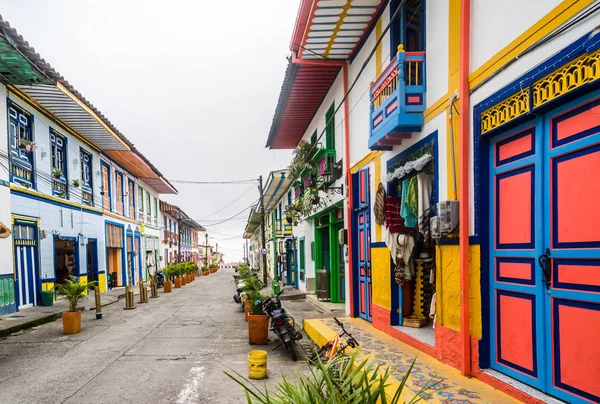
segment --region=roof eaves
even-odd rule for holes
[[[297,73],[299,68],[299,65],[293,63],[291,57],[288,57],[288,62],[277,105],[267,141],[266,147],[273,148],[274,144],[285,110],[294,82]]]

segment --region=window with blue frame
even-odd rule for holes
[[[116,202],[116,212],[121,215],[124,215],[124,193],[123,174],[115,171],[116,183],[116,191],[117,195]]]
[[[94,206],[93,197],[93,189],[92,166],[92,155],[88,152],[82,148],[80,148],[81,172],[81,183],[82,203],[90,206]]]
[[[68,185],[67,181],[68,175],[67,168],[68,170],[67,157],[67,139],[50,127],[51,162],[52,172],[52,194],[60,197],[66,199],[68,198]]]
[[[392,17],[400,4],[404,3],[403,9],[392,24],[391,35],[391,53],[392,57],[396,55],[398,45],[403,44],[405,52],[425,51],[425,6],[423,0],[409,0],[405,2],[400,0],[392,0],[390,11]]]
[[[32,115],[19,108],[9,100],[8,102],[9,108],[9,132],[10,154],[10,173],[11,181],[22,184],[27,187],[35,187],[34,174],[34,160],[35,144],[33,141],[33,133],[32,129],[33,119]]]

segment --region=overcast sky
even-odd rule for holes
[[[282,83],[299,0],[160,0],[0,0],[0,13],[43,57],[106,116],[168,179],[204,181],[237,180],[251,179],[288,165],[290,152],[272,151],[264,148]],[[227,261],[242,259],[242,236],[248,210],[230,221],[214,226],[209,225],[238,213],[258,198],[257,185],[193,185],[175,184],[180,194],[162,198],[176,204],[208,228],[209,244],[219,243],[219,251],[225,251]]]

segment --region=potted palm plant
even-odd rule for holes
[[[80,184],[80,181],[78,179],[74,179],[73,181],[72,179],[72,183],[73,187],[78,188]]]
[[[172,264],[173,266],[173,275],[175,276],[174,280],[174,284],[175,288],[181,288],[182,286],[182,277],[181,266],[178,264]]]
[[[52,174],[55,179],[58,179],[62,177],[63,171],[59,169],[54,169],[53,171],[52,169]]]
[[[246,293],[246,301],[249,306],[250,311],[248,314],[248,323],[249,343],[253,345],[264,345],[268,344],[268,315],[263,312],[263,304],[266,298],[266,297],[257,290],[252,290]]]
[[[166,293],[170,293],[172,290],[172,286],[171,277],[173,276],[172,269],[170,265],[168,265],[164,270],[164,278],[165,276],[163,283],[163,291]]]
[[[81,313],[78,309],[79,304],[87,298],[87,291],[97,285],[97,281],[89,282],[80,282],[79,278],[72,276],[64,283],[56,286],[57,293],[66,297],[69,305],[68,311],[62,313],[63,327],[64,334],[76,334],[80,332],[81,326]]]
[[[215,273],[218,269],[218,264],[214,262],[212,263],[211,263],[209,267],[210,267],[210,271],[211,273]]]
[[[210,273],[209,267],[205,266],[202,266],[201,271],[202,269],[202,275],[205,276],[209,275]]]

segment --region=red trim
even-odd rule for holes
[[[405,55],[408,56],[426,56],[426,52],[424,51],[412,51],[410,52],[405,52]]]
[[[306,29],[307,24],[308,20],[308,15],[310,11],[313,0],[302,0],[299,7],[290,44],[290,48],[293,52],[300,48],[296,45],[299,44]]]
[[[372,83],[371,84],[370,89],[372,90],[379,82],[381,77],[385,75],[392,66],[392,65],[396,63],[397,54],[396,54],[393,59],[389,62],[387,66],[383,69],[380,71],[382,72],[379,77],[377,77],[375,81]]]
[[[459,87],[459,103],[461,114],[459,118],[460,135],[459,140],[460,193],[459,221],[461,225],[459,231],[460,281],[460,288],[462,292],[460,296],[460,321],[462,353],[462,361],[461,372],[463,376],[471,375],[470,296],[469,243],[470,222],[469,183],[469,150],[470,146],[469,105],[469,87],[468,78],[470,66],[470,39],[471,7],[470,0],[460,0],[460,61],[459,74],[460,78]]]
[[[353,209],[353,186],[352,175],[350,171],[350,158],[349,107],[349,97],[346,97],[343,108],[344,110],[344,161],[346,177],[347,197],[347,201],[346,218],[347,222],[348,242],[351,243],[353,230],[352,229],[351,220]],[[347,249],[348,253],[348,264],[345,272],[348,279],[349,290],[346,294],[349,304],[349,312],[351,317],[354,317],[354,294],[352,293],[353,287],[353,252],[351,247]],[[348,65],[345,63],[342,69],[343,75],[343,88],[344,94],[348,94],[349,82]]]

